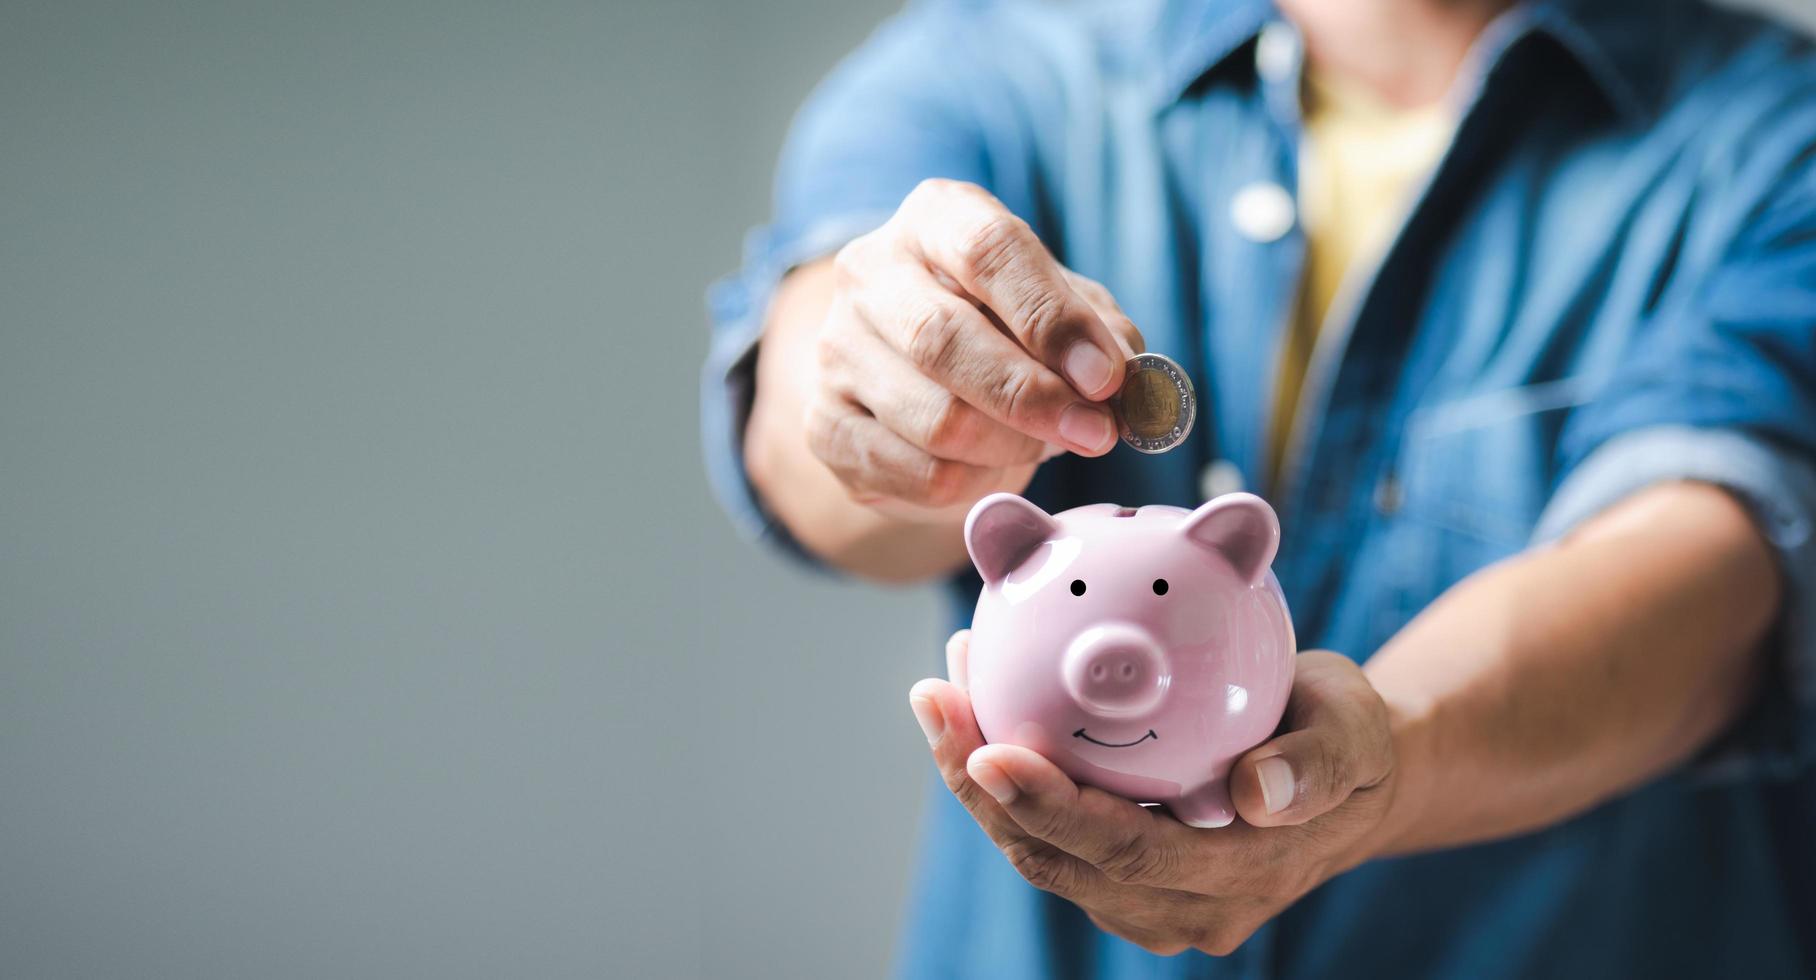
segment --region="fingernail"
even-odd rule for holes
[[[1291,766],[1283,757],[1275,756],[1259,761],[1256,766],[1262,793],[1265,812],[1271,815],[1282,811],[1292,803],[1295,781]]]
[[[1065,454],[1068,451],[1063,447],[1056,444],[1047,443],[1041,457],[1041,461],[1046,461]]]
[[[1110,381],[1114,363],[1100,348],[1086,341],[1078,341],[1067,350],[1062,359],[1064,373],[1079,392],[1088,396],[1097,392]]]
[[[1114,434],[1107,414],[1081,404],[1072,404],[1063,409],[1058,425],[1061,436],[1076,445],[1093,452],[1106,449]]]
[[[968,766],[968,772],[972,779],[1000,804],[1007,804],[1017,796],[1017,787],[1002,769],[988,762],[974,762]]]
[[[943,734],[945,726],[944,719],[937,705],[929,699],[920,697],[911,697],[910,706],[930,745],[936,744]]]

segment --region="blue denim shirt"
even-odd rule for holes
[[[1502,15],[1476,44],[1457,87],[1466,107],[1453,142],[1375,268],[1354,270],[1309,369],[1301,431],[1272,497],[1286,532],[1276,563],[1302,642],[1364,659],[1421,608],[1470,572],[1550,538],[1643,486],[1685,477],[1720,484],[1742,499],[1778,552],[1789,588],[1771,646],[1771,677],[1744,718],[1696,763],[1559,826],[1511,840],[1365,865],[1318,888],[1222,961],[1192,953],[1164,960],[1095,930],[1077,909],[1026,886],[946,792],[933,792],[899,969],[908,976],[1286,977],[1778,976],[1816,975],[1816,472],[1816,54],[1784,29],[1681,0],[1533,0]],[[797,551],[752,495],[738,464],[754,349],[770,293],[786,270],[880,224],[919,180],[937,175],[980,183],[1028,221],[1063,263],[1108,285],[1155,349],[1189,365],[1206,409],[1190,445],[1156,458],[1119,448],[1100,460],[1066,457],[1044,465],[1028,493],[1051,511],[1089,502],[1196,504],[1261,472],[1276,356],[1305,245],[1293,221],[1257,221],[1237,200],[1290,197],[1297,184],[1299,39],[1266,2],[1199,0],[1171,4],[932,2],[913,5],[834,72],[798,117],[781,163],[773,224],[752,234],[745,268],[712,292],[716,331],[704,400],[708,464],[724,504],[749,532]],[[978,583],[966,575],[950,583],[954,623],[967,621]]]

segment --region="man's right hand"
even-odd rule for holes
[[[836,257],[834,296],[817,336],[818,386],[809,401],[805,423],[809,447],[854,500],[900,518],[939,520],[992,492],[1024,490],[1039,462],[1063,451],[1097,457],[1115,446],[1115,421],[1103,401],[1121,388],[1125,359],[1144,349],[1141,335],[1102,286],[1061,266],[1022,220],[979,186],[932,179],[916,187],[885,226],[848,244]]]

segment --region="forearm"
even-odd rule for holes
[[[1486,570],[1451,589],[1369,661],[1365,670],[1393,714],[1397,772],[1395,799],[1374,849],[1380,855],[1430,849],[1509,836],[1557,822],[1634,787],[1687,758],[1733,720],[1747,702],[1760,666],[1758,648],[1777,608],[1782,587],[1770,551],[1742,507],[1718,488],[1688,483],[1657,487],[1611,510],[1559,543]]]
[[[894,518],[856,502],[808,446],[804,422],[809,394],[815,389],[815,332],[829,305],[832,291],[830,259],[796,269],[783,283],[772,306],[758,353],[756,395],[745,434],[745,463],[752,482],[768,508],[806,549],[835,567],[871,579],[899,582],[916,581],[947,573],[964,561],[961,514],[940,521],[918,522]]]

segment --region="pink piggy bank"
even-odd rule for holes
[[[1280,538],[1277,517],[1264,500],[1244,492],[1221,496],[1193,510],[1161,505],[1127,508],[1102,503],[1051,515],[1019,496],[1000,492],[978,501],[965,522],[966,546],[985,583],[974,617],[966,678],[953,678],[968,689],[982,734],[988,742],[1022,745],[1041,753],[1074,779],[1140,802],[1164,804],[1181,821],[1195,827],[1224,827],[1235,818],[1227,781],[1233,762],[1272,735],[1281,720],[1294,675],[1295,639],[1284,597],[1269,568]]]

